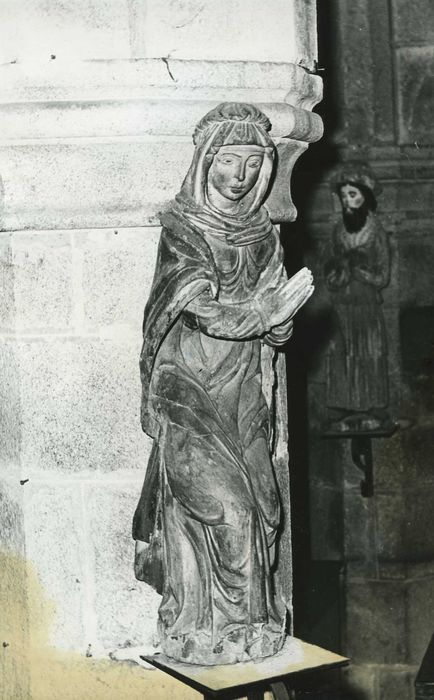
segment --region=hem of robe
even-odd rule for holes
[[[204,632],[197,631],[185,634],[178,634],[177,636],[165,635],[161,642],[162,651],[169,657],[180,662],[204,665],[216,665],[231,664],[250,661],[268,657],[278,653],[283,646],[286,636],[284,625],[279,629],[270,629],[269,625],[262,623],[251,623],[251,624],[236,626],[226,635],[217,641],[213,641],[210,636]]]

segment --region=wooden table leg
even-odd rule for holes
[[[247,700],[263,700],[264,696],[264,691],[260,689],[254,689],[247,692]]]
[[[263,690],[255,688],[247,692],[247,700],[263,700],[264,698],[264,690]],[[215,696],[207,695],[209,694],[204,694],[203,697],[204,700],[215,700]],[[232,694],[231,697],[233,697]]]
[[[290,700],[291,697],[284,683],[282,682],[276,682],[271,684],[271,690],[275,700]]]
[[[247,700],[263,700],[264,698],[264,691],[259,689],[254,689],[247,692]],[[212,696],[211,696],[207,694],[203,696],[204,700],[213,700]]]

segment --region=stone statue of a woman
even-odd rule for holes
[[[160,219],[163,226],[152,291],[145,311],[143,348],[141,356],[143,430],[155,440],[133,526],[136,543],[136,576],[163,592],[158,618],[162,650],[173,659],[200,664],[234,663],[275,654],[283,644],[285,632],[285,608],[275,590],[272,573],[277,533],[281,520],[279,496],[269,452],[270,414],[262,389],[261,352],[262,345],[282,346],[292,334],[292,318],[313,292],[311,271],[303,269],[288,281],[284,270],[279,236],[262,204],[269,187],[275,148],[269,135],[270,123],[260,110],[249,104],[223,103],[204,116],[194,131],[194,159],[179,193]]]

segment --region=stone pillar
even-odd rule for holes
[[[315,2],[298,0],[242,0],[214,3],[150,0],[81,0],[73,5],[37,0],[17,4],[11,0],[2,5],[0,86],[1,268],[2,303],[0,309],[2,499],[0,535],[12,598],[20,583],[24,602],[30,578],[54,609],[44,631],[46,641],[59,648],[96,654],[127,644],[151,643],[159,597],[134,579],[130,521],[141,486],[150,446],[139,424],[140,383],[138,369],[142,316],[152,277],[159,233],[157,212],[178,190],[192,155],[191,130],[202,115],[221,101],[255,102],[270,118],[279,154],[279,170],[268,204],[275,221],[290,221],[297,215],[289,194],[292,165],[309,143],[321,137],[321,119],[310,111],[321,98],[321,80],[314,74],[316,54]],[[19,576],[24,555],[29,566],[27,578]]]

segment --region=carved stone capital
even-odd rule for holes
[[[22,71],[14,63],[0,67],[0,175],[4,190],[1,202],[1,226],[3,230],[147,226],[158,224],[157,213],[178,190],[192,154],[191,132],[199,117],[221,101],[240,101],[254,103],[267,114],[273,126],[271,134],[277,146],[279,156],[275,180],[267,205],[274,221],[289,221],[296,217],[290,194],[290,178],[294,162],[310,143],[322,136],[322,121],[311,109],[321,98],[321,79],[295,64],[146,59],[137,60],[82,61],[60,68],[54,62],[47,65],[35,64]]]

